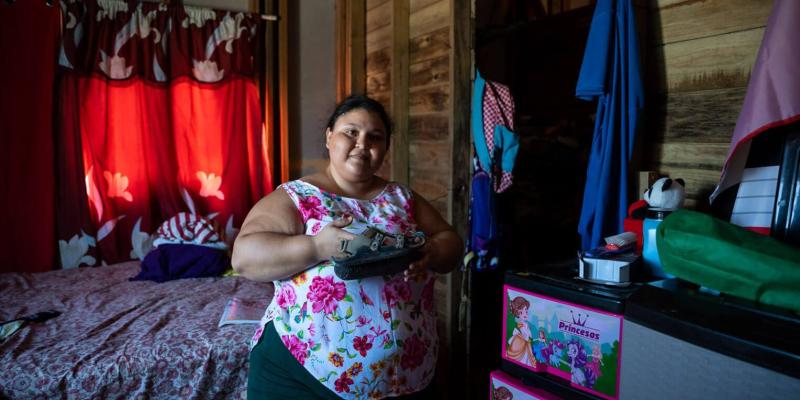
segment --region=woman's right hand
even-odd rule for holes
[[[311,238],[315,249],[316,257],[319,261],[328,260],[335,256],[341,255],[341,244],[343,240],[354,240],[356,236],[342,229],[352,223],[352,216],[346,216],[343,218],[332,222],[327,225],[316,235]]]

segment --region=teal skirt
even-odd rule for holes
[[[277,333],[271,321],[265,327],[261,338],[250,354],[247,395],[248,400],[295,399],[299,400],[324,399],[339,399],[340,397],[321,383],[298,362],[284,345]],[[438,398],[430,387],[420,392],[395,398],[405,400],[430,399]]]

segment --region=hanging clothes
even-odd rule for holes
[[[583,100],[594,100],[598,101],[592,147],[588,165],[581,215],[578,230],[582,238],[582,248],[586,250],[600,245],[602,238],[622,232],[624,219],[628,204],[628,164],[632,155],[635,136],[643,106],[643,90],[640,71],[637,36],[634,12],[630,0],[599,0],[596,5],[576,90],[576,96]]]
[[[512,172],[516,157],[519,143],[517,135],[513,132],[514,128],[514,100],[509,88],[499,83],[484,80],[478,71],[474,84],[472,110],[472,130],[475,149],[479,162],[479,167],[493,177],[493,186],[496,193],[501,193],[511,186],[513,178]]]
[[[514,102],[509,87],[498,83],[484,80],[478,72],[474,82],[471,116],[474,149],[469,218],[470,230],[464,262],[465,267],[472,268],[479,271],[495,269],[499,263],[498,255],[500,234],[498,227],[495,206],[495,195],[506,190],[512,183],[512,172],[518,148],[518,137],[513,131]]]
[[[800,47],[795,39],[800,36],[800,2],[793,0],[776,0],[770,15],[748,86],[743,106],[733,133],[728,153],[718,186],[709,198],[712,203],[723,190],[741,183],[752,139],[763,132],[800,120],[800,76],[797,72],[800,68]]]

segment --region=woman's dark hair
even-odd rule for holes
[[[365,95],[351,95],[338,104],[328,120],[327,128],[332,130],[337,120],[343,115],[351,111],[358,109],[362,109],[375,114],[380,118],[385,128],[387,140],[387,147],[389,146],[392,128],[392,123],[383,105],[377,101]]]

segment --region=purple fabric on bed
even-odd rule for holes
[[[158,282],[163,282],[176,279],[220,276],[230,267],[231,263],[226,251],[198,245],[186,244],[162,244],[148,253],[143,261],[140,273],[130,280],[150,280]]]
[[[221,277],[182,279],[161,283],[127,280],[139,270],[138,261],[108,266],[63,270],[35,274],[9,273],[0,275],[0,321],[44,310],[62,311],[61,315],[45,322],[30,324],[0,344],[0,398],[22,399],[45,398],[170,398],[221,398],[246,399],[248,345],[257,325],[229,325],[217,327],[226,302],[232,297],[261,302],[266,307],[273,295],[273,284],[253,282],[241,277]]]

